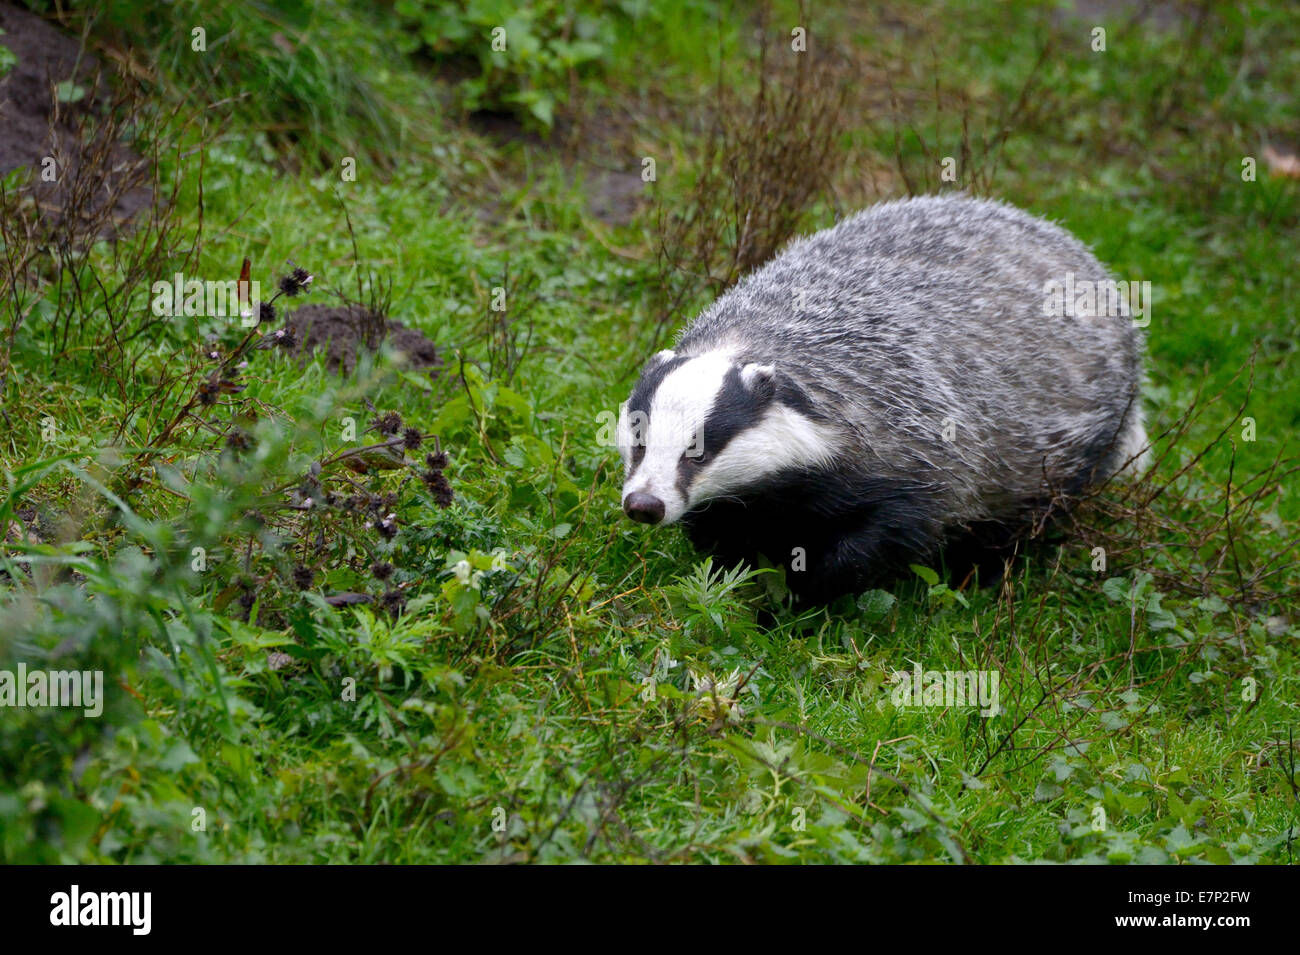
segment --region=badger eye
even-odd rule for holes
[[[708,458],[707,454],[702,450],[693,454],[689,450],[682,455],[684,460],[696,466],[700,466],[707,462]]]

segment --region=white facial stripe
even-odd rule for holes
[[[692,505],[751,485],[761,478],[791,467],[830,464],[839,439],[834,430],[804,416],[787,406],[778,403],[771,406],[760,422],[736,435],[716,457],[708,462],[689,490]]]
[[[631,431],[627,401],[620,406],[615,438],[619,452],[623,462],[625,474],[630,466],[633,435]]]
[[[625,402],[620,406],[615,438],[624,465],[625,473],[630,469],[634,440],[637,436],[633,433],[631,416],[628,410],[627,403]],[[663,362],[675,358],[675,353],[670,349],[665,349],[656,353],[648,363],[645,370],[648,371]]]
[[[665,502],[664,523],[671,523],[685,513],[689,505],[677,488],[678,463],[700,430],[732,364],[728,356],[720,352],[706,354],[686,361],[666,376],[651,399],[644,457],[623,489],[624,500],[631,493],[642,492],[650,494]],[[620,418],[620,436],[624,431],[624,421]],[[628,426],[627,432],[629,445],[632,431]]]

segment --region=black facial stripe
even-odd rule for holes
[[[679,461],[678,468],[676,473],[675,486],[678,494],[682,501],[689,501],[689,497],[688,490],[690,481],[693,475],[690,471],[691,465],[684,461]]]
[[[689,359],[689,356],[675,356],[670,359],[659,361],[644,370],[634,389],[628,402],[628,413],[639,411],[648,417],[651,401],[666,376]]]
[[[698,444],[693,445],[689,451],[702,452],[707,459],[713,458],[723,451],[735,436],[758,423],[772,396],[770,389],[751,389],[744,386],[739,367],[732,367],[727,373],[701,428]],[[677,482],[684,495],[700,466],[691,456],[679,460]]]
[[[819,410],[805,391],[784,375],[778,375],[776,386],[776,393],[775,397],[778,402],[807,417],[816,420],[825,420],[825,415]]]

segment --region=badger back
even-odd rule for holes
[[[769,362],[789,374],[828,416],[844,424],[852,438],[840,462],[879,475],[926,481],[945,488],[954,520],[977,520],[1050,490],[1076,490],[1120,466],[1142,424],[1136,397],[1141,375],[1141,339],[1123,301],[1111,314],[1082,314],[1072,307],[1054,307],[1053,287],[1113,289],[1110,275],[1086,247],[1059,227],[1001,203],[964,197],[927,197],[880,204],[792,245],[721,297],[682,332],[675,350],[680,356],[726,350],[742,361]]]

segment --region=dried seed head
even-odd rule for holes
[[[313,278],[305,269],[296,268],[279,280],[279,288],[282,293],[290,297],[296,296],[310,284]]]
[[[215,371],[211,376],[199,385],[197,395],[200,404],[207,406],[215,404],[221,391],[221,379]]]
[[[381,604],[392,616],[398,616],[404,611],[407,601],[406,595],[400,590],[396,589],[392,589],[385,592],[381,598]]]
[[[370,429],[379,431],[382,434],[389,436],[395,435],[402,427],[402,420],[400,415],[396,412],[389,412],[372,420],[370,424]]]
[[[246,431],[236,428],[227,433],[225,443],[226,447],[234,453],[238,454],[252,450],[255,444],[251,436]]]
[[[424,472],[421,476],[432,495],[437,506],[444,509],[450,506],[454,498],[454,491],[442,471],[431,470]]]

